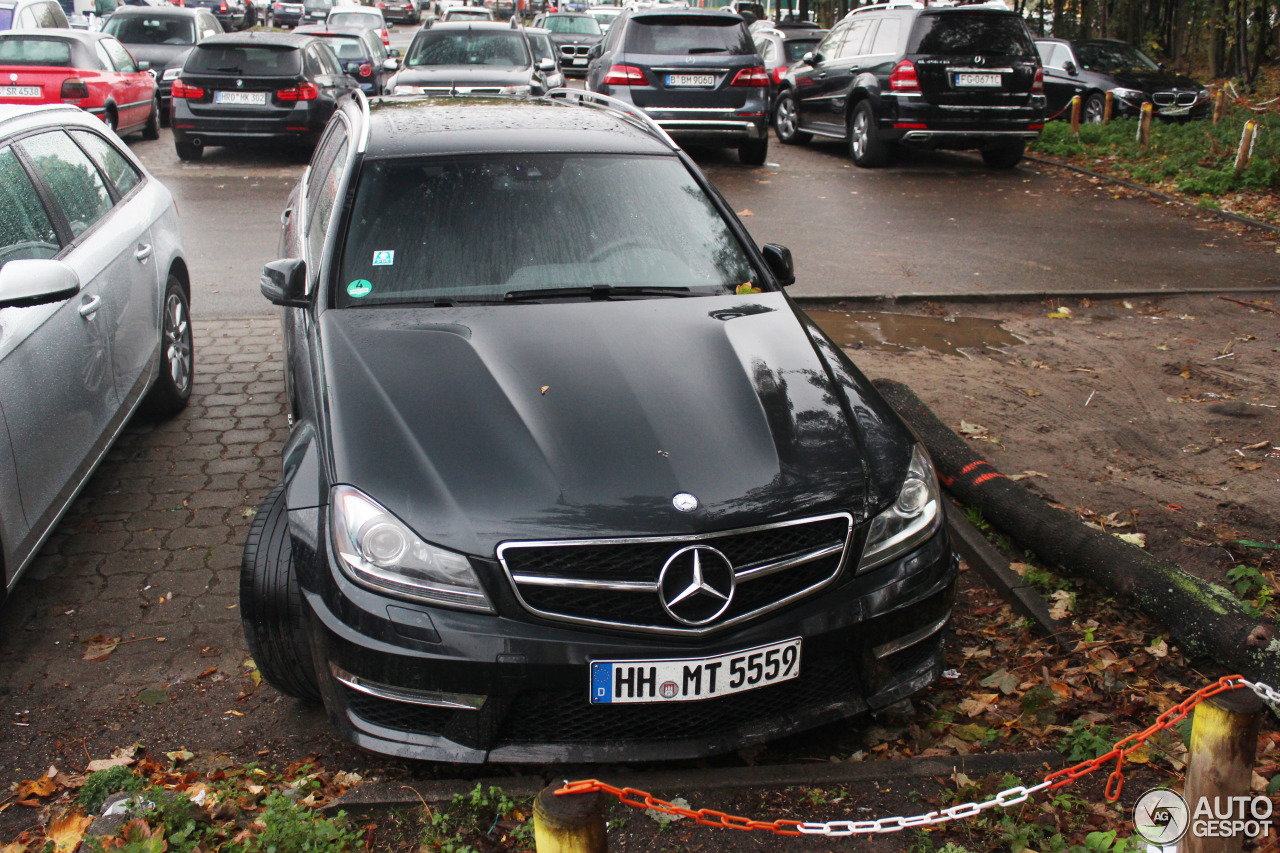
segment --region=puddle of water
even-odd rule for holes
[[[865,346],[888,351],[923,349],[954,355],[968,355],[964,350],[986,350],[999,351],[1008,346],[1018,345],[1025,342],[1005,329],[995,320],[965,317],[934,317],[878,312],[862,312],[852,313],[824,310],[811,310],[806,312],[835,343],[843,347]]]

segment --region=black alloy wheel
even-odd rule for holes
[[[849,155],[857,166],[865,168],[879,167],[887,161],[887,152],[885,143],[878,136],[876,119],[870,102],[865,100],[858,103],[849,119],[848,134]]]

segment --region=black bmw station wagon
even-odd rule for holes
[[[554,97],[358,98],[339,107],[285,212],[280,259],[266,265],[261,290],[282,309],[292,434],[284,452],[283,481],[258,512],[243,555],[241,606],[247,638],[261,672],[279,691],[324,704],[339,730],[365,748],[408,757],[462,762],[651,760],[721,753],[897,702],[937,679],[957,575],[936,478],[924,449],[843,353],[796,307],[783,289],[794,279],[789,252],[772,244],[760,249],[691,160],[640,110],[587,93],[561,91]]]

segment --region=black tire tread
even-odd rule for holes
[[[262,677],[281,693],[309,702],[318,703],[321,699],[314,663],[305,634],[304,601],[294,573],[283,484],[279,484],[268,494],[253,521],[245,543],[240,576],[240,607],[244,631],[250,652]]]
[[[159,139],[160,133],[161,119],[159,99],[158,95],[153,99],[152,108],[145,126],[142,132],[142,138],[145,140],[155,140]]]
[[[752,166],[763,166],[767,160],[768,150],[768,140],[767,136],[761,139],[746,140],[739,144],[738,149],[739,159],[742,164]]]
[[[183,392],[176,388],[172,380],[164,350],[163,323],[162,319],[161,344],[162,348],[160,371],[146,397],[143,403],[143,408],[151,417],[164,418],[171,417],[186,408],[189,402],[194,379],[195,355],[192,346],[192,375],[189,379],[187,389]],[[170,273],[162,301],[162,309],[166,309],[169,297],[175,291],[182,295],[186,309],[188,328],[188,334],[191,335],[190,303],[183,286],[176,276]]]

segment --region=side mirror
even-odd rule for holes
[[[600,42],[591,47],[587,55],[588,59],[596,59],[602,56],[603,52],[603,46]]]
[[[398,70],[399,66],[399,61],[395,58],[387,58],[382,64],[383,70],[390,72]]]
[[[389,56],[393,58],[399,59],[403,54],[401,50],[397,48],[393,48],[388,51]]]
[[[762,254],[771,273],[783,287],[789,286],[795,282],[794,264],[791,252],[788,248],[779,244],[768,243],[762,247]]]
[[[539,60],[538,69],[544,73],[553,72],[557,69],[557,65],[554,59],[546,58]]]
[[[151,63],[148,61],[138,61],[137,64],[138,71],[143,72],[151,70]]]
[[[1064,65],[1064,69],[1069,75],[1074,76],[1078,75],[1078,69],[1074,62],[1068,60]]]
[[[80,291],[81,284],[76,272],[66,263],[50,259],[13,259],[6,262],[0,270],[0,307],[27,307],[61,301],[69,298]],[[53,252],[58,247],[49,247]]]
[[[805,52],[800,62],[809,65],[814,65],[820,61],[820,54],[815,51]]]
[[[310,303],[305,293],[306,281],[306,266],[303,260],[295,258],[288,258],[274,261],[264,265],[260,285],[261,294],[274,304],[286,307],[306,307]]]

